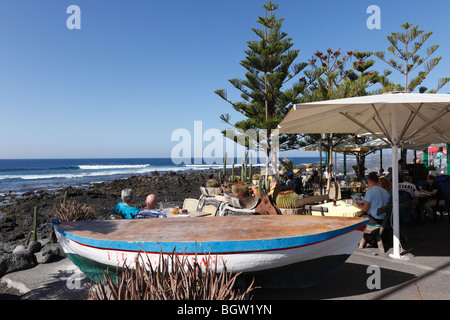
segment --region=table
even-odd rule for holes
[[[170,210],[164,210],[167,216],[167,218],[173,218],[192,217],[199,217],[210,216],[211,214],[207,212],[191,211],[187,212],[189,213],[183,214],[182,213],[176,214],[170,213]],[[180,210],[181,212],[181,209]]]
[[[324,204],[316,205],[314,205],[315,207],[320,206],[328,208],[328,212],[324,212],[325,217],[326,216],[331,216],[354,217],[358,217],[362,215],[363,213],[364,212],[352,205],[348,204],[344,201],[340,200],[336,202],[336,206],[333,205],[333,202],[329,202]],[[317,211],[312,211],[311,214],[317,216],[321,216],[321,212]]]
[[[425,197],[423,198],[430,197],[431,197],[431,195],[427,193],[423,192],[420,192],[419,190],[418,195],[420,197]]]

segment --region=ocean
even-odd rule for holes
[[[14,194],[19,195],[28,192],[43,190],[50,192],[69,186],[78,187],[86,187],[91,184],[121,178],[125,178],[135,175],[150,174],[155,171],[162,173],[170,171],[191,171],[215,169],[219,169],[223,168],[223,164],[208,164],[203,162],[202,164],[183,164],[175,165],[171,158],[143,158],[141,159],[32,159],[10,160],[0,160],[0,197],[9,194]],[[319,163],[319,157],[296,157],[288,159],[292,159],[294,164]],[[235,166],[242,164],[241,159],[235,159]],[[231,168],[231,160],[227,160],[227,168]],[[260,163],[253,163],[254,166],[264,166]]]

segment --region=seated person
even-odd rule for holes
[[[443,206],[445,203],[445,201],[442,190],[436,179],[434,175],[428,175],[427,178],[427,184],[422,187],[420,191],[430,195],[431,196],[426,198],[425,197],[426,201],[423,205],[423,208],[427,214],[431,216],[433,212],[432,207],[436,205],[437,204]]]
[[[428,170],[423,163],[422,164],[420,158],[416,158],[415,160],[414,169],[414,173],[413,182],[417,184],[422,181],[427,179],[428,174]]]
[[[412,183],[413,181],[412,177],[409,175],[405,175],[404,178],[404,182],[400,183],[399,184],[399,191],[403,191],[408,193],[411,195],[411,199],[417,199],[418,195],[418,192],[415,184]]]
[[[294,177],[293,172],[289,171],[290,172],[285,173],[286,181],[284,187],[283,185],[283,190],[292,190],[293,188],[293,179]]]
[[[319,183],[320,181],[320,179],[319,174],[317,170],[314,170],[312,175],[310,176],[309,177],[306,182],[305,185],[307,184],[308,186],[312,187],[313,183]]]
[[[386,176],[391,182],[392,180],[392,167],[389,167],[388,170],[388,174]]]
[[[378,176],[376,172],[372,172],[368,175],[367,179],[370,189],[366,193],[363,200],[363,204],[356,203],[355,206],[359,209],[367,213],[369,219],[369,223],[373,224],[382,222],[386,214],[377,215],[377,210],[382,207],[388,205],[390,197],[388,191],[380,187],[378,183]]]
[[[380,176],[378,180],[378,185],[387,191],[388,191],[389,195],[390,198],[389,203],[392,203],[392,182],[385,176]]]
[[[121,197],[122,201],[115,206],[113,210],[117,213],[121,213],[124,219],[131,219],[136,218],[137,214],[141,211],[140,210],[132,206],[132,203],[134,198],[134,194],[133,190],[129,189],[124,189],[121,193]]]
[[[142,211],[141,210],[137,216],[137,218],[167,218],[166,214],[165,213],[161,211],[156,209],[157,205],[157,199],[155,195],[153,194],[149,194],[151,195],[148,195],[145,201],[146,209]]]

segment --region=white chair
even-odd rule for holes
[[[340,200],[341,198],[341,190],[340,185],[336,182],[332,182],[330,186],[329,194],[329,198],[332,199]]]
[[[198,211],[199,199],[187,198],[184,200],[183,207],[181,208],[189,210],[187,211],[189,212],[193,212]]]
[[[205,213],[209,213],[214,216],[216,214],[217,208],[215,206],[211,205],[206,205],[202,207],[201,212]]]

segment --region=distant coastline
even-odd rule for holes
[[[223,163],[207,163],[197,164],[193,161],[189,164],[174,164],[171,158],[121,158],[83,159],[0,159],[0,197],[9,194],[20,195],[24,193],[45,190],[50,193],[62,188],[71,187],[83,188],[95,183],[99,183],[116,179],[127,178],[136,175],[146,175],[156,171],[160,173],[171,172],[191,172],[214,169],[223,169]],[[380,167],[379,155],[372,154],[366,158],[366,171],[378,171]],[[285,157],[292,160],[294,165],[319,163],[320,157]],[[342,154],[334,162],[333,172],[343,175],[343,165]],[[357,164],[353,156],[347,156],[347,175],[354,175],[352,165]],[[385,171],[391,164],[389,158],[384,160]],[[242,159],[234,159],[235,166],[240,167]],[[263,167],[264,163],[253,163],[253,167]],[[232,167],[231,160],[227,158],[227,169]],[[324,156],[321,161],[325,165],[326,160]]]
[[[143,158],[139,159],[115,158],[110,159],[32,159],[0,160],[0,196],[9,193],[19,194],[44,189],[49,191],[65,187],[72,186],[82,187],[94,183],[98,183],[120,178],[126,178],[135,175],[149,174],[156,171],[160,173],[175,171],[179,171],[190,172],[213,169],[222,169],[223,163],[205,163],[197,164],[193,161],[189,164],[174,164],[171,158]],[[293,158],[296,164],[303,164],[320,161],[318,157],[302,157],[298,158]],[[241,159],[235,159],[236,166],[242,164]],[[232,168],[231,160],[228,159],[227,164],[228,169]],[[253,167],[262,166],[262,163],[253,163]]]

